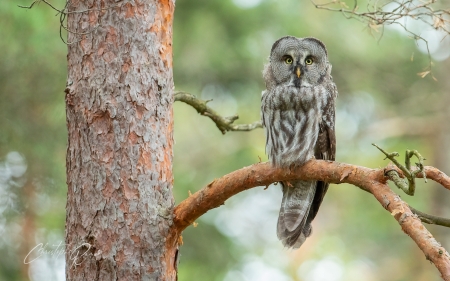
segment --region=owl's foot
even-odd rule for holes
[[[407,194],[412,196],[415,192],[415,179],[419,172],[427,183],[426,175],[424,170],[423,161],[425,160],[417,150],[406,150],[405,161],[405,165],[400,164],[395,158],[399,156],[399,152],[388,153],[381,148],[375,144],[371,144],[379,149],[382,153],[386,155],[386,158],[390,159],[403,173],[407,180],[407,181],[400,177],[396,170],[392,169],[385,172],[385,175],[389,177],[393,181],[397,187],[401,189]],[[411,158],[415,155],[419,162],[414,164],[416,164],[416,168],[414,169],[411,168]]]

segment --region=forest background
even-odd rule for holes
[[[450,38],[416,21],[407,22],[408,26],[428,41],[433,64],[432,73],[423,78],[416,74],[427,69],[430,60],[423,42],[413,40],[400,26],[370,27],[355,20],[347,20],[342,14],[316,9],[308,0],[228,0],[222,1],[200,0],[177,0],[174,22],[174,78],[176,90],[182,90],[211,101],[209,105],[224,116],[239,114],[240,118],[236,123],[250,123],[260,119],[260,96],[264,86],[261,72],[273,42],[281,36],[317,37],[327,45],[334,79],[339,91],[337,106],[337,161],[376,168],[386,166],[387,160],[371,143],[376,143],[388,151],[404,152],[407,148],[419,150],[426,159],[425,163],[450,174],[450,113],[448,109],[450,82]],[[47,243],[49,251],[64,240],[66,194],[65,161],[67,138],[64,97],[67,46],[59,38],[59,18],[54,11],[42,4],[30,10],[20,9],[17,5],[30,5],[26,0],[16,1],[0,1],[0,280],[64,280],[64,255],[56,252],[45,254],[31,263],[24,264],[25,256],[39,243]],[[314,225],[314,233],[298,251],[286,250],[276,238],[276,223],[281,197],[280,187],[256,188],[237,195],[199,219],[197,227],[190,227],[184,232],[179,269],[179,280],[236,281],[294,280],[325,281],[379,280],[440,280],[439,273],[412,241],[370,195],[352,185],[331,185]],[[223,136],[210,120],[197,114],[192,107],[176,102],[175,107],[174,189],[175,199],[179,202],[217,177],[268,158],[264,154],[265,137],[262,129],[246,132],[229,132]],[[415,197],[409,197],[392,186],[410,205],[424,212],[449,217],[450,196],[432,182],[425,184],[420,179]],[[450,230],[442,227],[426,226],[446,249],[450,244]],[[65,1],[55,0],[51,3],[62,8]]]

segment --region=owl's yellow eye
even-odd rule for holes
[[[313,63],[313,59],[311,58],[307,58],[306,57],[305,62],[307,65],[311,65]]]
[[[286,59],[285,57],[285,62],[288,64],[292,64],[293,63],[293,59],[291,57],[287,57]]]

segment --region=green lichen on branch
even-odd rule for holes
[[[180,101],[185,103],[191,106],[196,109],[199,114],[209,117],[216,125],[220,131],[224,134],[228,131],[250,131],[257,128],[262,128],[262,125],[260,121],[257,121],[250,124],[233,124],[240,116],[236,115],[225,117],[220,116],[220,115],[206,104],[211,100],[202,100],[191,94],[186,92],[179,91],[174,93],[174,97],[175,101]]]
[[[405,165],[403,165],[394,158],[399,156],[399,153],[397,152],[388,153],[377,145],[375,144],[371,144],[378,149],[385,155],[387,159],[391,160],[403,173],[407,181],[400,177],[396,170],[392,169],[385,172],[385,174],[396,186],[402,190],[408,195],[414,196],[415,190],[415,179],[419,173],[420,173],[427,183],[426,176],[424,170],[423,161],[425,160],[417,150],[407,150],[405,157]],[[415,162],[417,169],[411,170],[411,159],[414,155],[418,159],[418,163]]]
[[[405,164],[407,169],[410,171],[411,171],[411,175],[412,175],[414,179],[417,175],[417,174],[421,173],[423,177],[425,182],[427,182],[426,175],[425,171],[424,170],[423,161],[426,160],[426,159],[422,157],[420,153],[416,150],[406,150]],[[415,163],[417,167],[416,171],[411,169],[410,159],[414,156],[416,156],[419,162],[417,163]]]

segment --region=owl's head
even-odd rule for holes
[[[288,85],[298,87],[311,87],[320,84],[331,71],[331,66],[328,62],[326,46],[320,40],[313,38],[298,38],[290,36],[279,38],[273,45],[271,51],[269,64],[265,68],[264,73],[267,89],[277,85]]]

